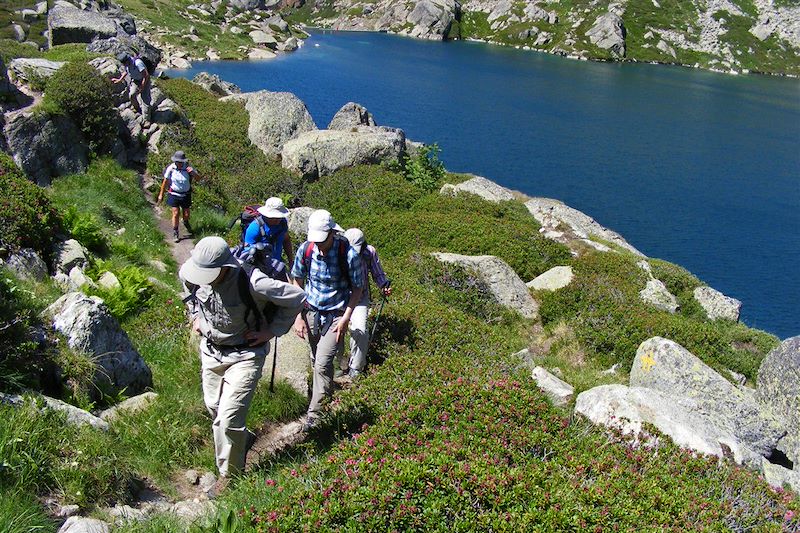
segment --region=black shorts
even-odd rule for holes
[[[178,196],[168,193],[166,201],[167,205],[173,207],[178,207],[187,209],[191,207],[191,192],[187,192],[184,196]]]

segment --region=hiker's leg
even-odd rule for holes
[[[131,82],[129,85],[128,90],[129,100],[132,107],[137,113],[141,114],[142,110],[138,99],[139,89],[135,83]]]
[[[324,336],[319,337],[314,350],[313,359],[313,388],[311,401],[308,410],[308,415],[313,418],[319,416],[323,400],[331,395],[334,369],[334,361],[338,352],[343,349],[344,341],[343,337],[337,343],[335,328],[341,318],[337,316]]]
[[[216,459],[217,465],[221,476],[238,473],[243,469],[245,461],[246,447],[248,436],[245,424],[250,405],[264,365],[264,356],[237,362],[225,370],[217,414],[213,423]]]
[[[180,208],[178,207],[172,207],[172,225],[174,230],[176,231],[178,230],[179,220],[179,212]]]
[[[184,222],[188,223],[190,218],[190,209],[189,207],[186,207],[182,208],[182,217]]]
[[[149,81],[142,87],[138,97],[139,101],[142,115],[145,121],[150,121],[151,115],[151,82]]]
[[[351,336],[350,343],[350,352],[349,367],[354,370],[361,372],[365,369],[367,362],[367,353],[369,342],[369,336],[367,328],[368,301],[363,299],[354,309],[350,319],[349,328]]]
[[[201,350],[201,360],[202,368],[201,372],[203,395],[204,402],[207,409],[212,418],[216,418],[222,387],[224,371],[226,367],[218,362],[213,358],[205,354]]]

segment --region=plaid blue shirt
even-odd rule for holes
[[[295,256],[291,272],[292,277],[305,280],[305,289],[308,304],[319,310],[326,311],[342,309],[346,306],[351,294],[349,285],[355,288],[363,288],[364,284],[362,261],[358,253],[345,241],[347,252],[348,271],[350,279],[350,284],[340,271],[339,255],[340,251],[340,241],[342,237],[336,236],[333,245],[327,255],[322,255],[314,243],[307,243],[313,247],[308,267],[305,263],[304,251],[306,243],[301,244]]]

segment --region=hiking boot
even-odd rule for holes
[[[247,438],[245,448],[245,453],[246,453],[252,448],[255,443],[257,439],[256,434],[248,429],[246,431],[247,434]]]
[[[194,233],[190,225],[189,221],[184,220],[183,223],[184,227],[189,235]]]
[[[221,476],[211,488],[206,491],[206,495],[209,500],[213,500],[217,498],[227,487],[229,482],[228,478]]]
[[[351,380],[351,381],[355,381],[359,379],[364,376],[364,371],[353,369],[355,368],[350,368],[348,374]]]
[[[179,231],[176,227],[173,231],[174,240],[176,243],[180,241]]]
[[[314,429],[318,426],[319,422],[318,418],[313,416],[307,416],[303,424],[303,431],[307,433]]]

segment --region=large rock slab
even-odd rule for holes
[[[374,164],[385,162],[398,161],[405,149],[405,136],[402,130],[362,126],[353,131],[329,130],[320,130],[307,132],[285,143],[281,152],[282,167],[298,172],[307,179],[314,179],[318,177],[331,174],[340,169],[361,164]]]
[[[800,472],[796,470],[791,470],[779,465],[770,463],[765,457],[762,461],[762,470],[766,481],[773,487],[777,489],[782,489],[787,485],[798,494],[800,494]]]
[[[574,277],[573,271],[571,266],[556,266],[540,275],[533,280],[527,283],[528,288],[535,290],[541,290],[554,291],[567,286],[573,281]]]
[[[193,83],[197,84],[213,94],[222,97],[241,93],[241,89],[235,84],[222,80],[218,75],[205,72],[200,72],[192,79]]]
[[[43,113],[24,112],[15,114],[7,122],[4,128],[8,149],[17,165],[24,171],[31,180],[42,186],[49,186],[53,177],[84,172],[88,165],[88,148],[79,130],[69,118],[60,115],[50,116]]]
[[[14,78],[27,84],[34,82],[40,82],[49,78],[65,65],[65,62],[52,61],[41,58],[17,58],[10,61],[8,69]]]
[[[304,103],[292,93],[283,92],[257,91],[259,92],[236,94],[221,99],[225,101],[243,101],[250,117],[248,136],[253,144],[269,156],[275,157],[280,154],[286,142],[296,138],[302,134],[316,129],[314,122]]]
[[[529,211],[545,230],[560,234],[560,225],[565,225],[574,233],[576,238],[591,242],[588,237],[595,236],[612,243],[640,257],[646,257],[630,244],[619,234],[603,226],[587,215],[557,200],[545,198],[533,198],[524,204]]]
[[[35,250],[26,247],[11,255],[5,262],[5,266],[18,277],[22,279],[37,281],[43,281],[48,275],[47,265],[36,252]]]
[[[460,10],[460,4],[454,0],[419,0],[405,20],[414,27],[407,33],[413,37],[435,40],[443,40],[447,35]]]
[[[62,4],[53,7],[48,14],[48,43],[50,47],[57,45],[69,43],[89,43],[97,39],[104,39],[116,36],[121,29],[113,20],[97,12],[81,10],[75,7],[69,7]]]
[[[463,182],[455,185],[450,184],[446,184],[441,188],[440,193],[447,195],[454,195],[461,192],[469,193],[477,195],[488,201],[496,203],[514,200],[514,195],[510,190],[495,183],[481,176],[475,176]]]
[[[476,273],[487,285],[498,303],[517,312],[526,318],[537,319],[539,305],[533,298],[525,284],[508,264],[494,256],[470,256],[448,253],[433,252],[431,255],[441,262],[456,264]]]
[[[364,107],[354,102],[349,102],[341,108],[336,113],[328,126],[328,130],[349,130],[355,127],[362,126],[375,126],[376,123],[372,114]]]
[[[75,239],[69,239],[65,241],[57,243],[54,248],[54,263],[55,271],[68,275],[73,268],[77,267],[82,268],[88,264],[88,256],[89,252]]]
[[[750,451],[743,449],[733,435],[713,423],[709,418],[699,415],[699,408],[690,398],[679,401],[656,390],[622,385],[606,385],[593,388],[578,395],[575,406],[575,412],[586,417],[594,423],[618,429],[623,433],[639,438],[645,422],[654,425],[657,429],[671,438],[678,446],[704,454],[724,457],[726,453],[725,448],[730,449],[738,463],[760,461]],[[650,437],[645,434],[645,440]]]
[[[643,342],[638,348],[630,374],[630,386],[655,390],[677,399],[687,399],[696,403],[698,414],[712,415],[714,424],[723,432],[729,433],[741,443],[741,448],[746,448],[761,456],[769,456],[777,446],[778,441],[785,433],[772,414],[761,407],[752,396],[739,389],[684,348],[673,341],[659,337],[654,337]]]
[[[574,387],[568,383],[555,376],[542,367],[537,366],[532,371],[532,377],[536,382],[538,386],[552,402],[555,406],[565,406],[572,400],[574,393]]]
[[[139,394],[152,385],[152,377],[150,369],[133,346],[127,335],[99,297],[91,297],[79,292],[72,292],[63,296],[45,310],[45,315],[52,318],[53,328],[65,336],[68,344],[71,348],[88,354],[98,367],[93,378],[94,384],[102,390],[112,388],[119,390],[125,389],[126,394],[131,395]]]
[[[800,335],[785,340],[776,348],[769,353],[762,363],[757,378],[756,400],[777,416],[787,432],[786,436],[780,440],[778,446],[795,465],[800,465]]]
[[[710,287],[705,286],[694,289],[694,297],[705,311],[709,319],[713,320],[720,319],[738,321],[739,319],[742,302],[736,299],[726,296],[722,293]]]
[[[670,293],[664,283],[656,279],[651,279],[647,281],[646,287],[639,292],[640,298],[645,302],[650,304],[659,309],[673,314],[679,309],[679,305],[675,296]]]
[[[617,13],[607,12],[596,19],[594,25],[585,33],[592,43],[603,49],[609,50],[614,57],[620,58],[625,57],[626,51],[626,46],[625,42],[626,34],[626,30],[622,19]]]
[[[308,340],[298,338],[293,330],[278,338],[278,342],[275,377],[276,381],[285,381],[300,394],[305,396],[309,393],[308,381],[309,373],[311,369],[310,348]],[[267,381],[271,380],[272,354],[268,354],[263,368],[262,379]]]
[[[315,209],[311,207],[302,206],[304,207],[293,208],[289,210],[289,215],[287,219],[289,230],[293,233],[298,234],[305,238],[308,228],[308,219]]]

